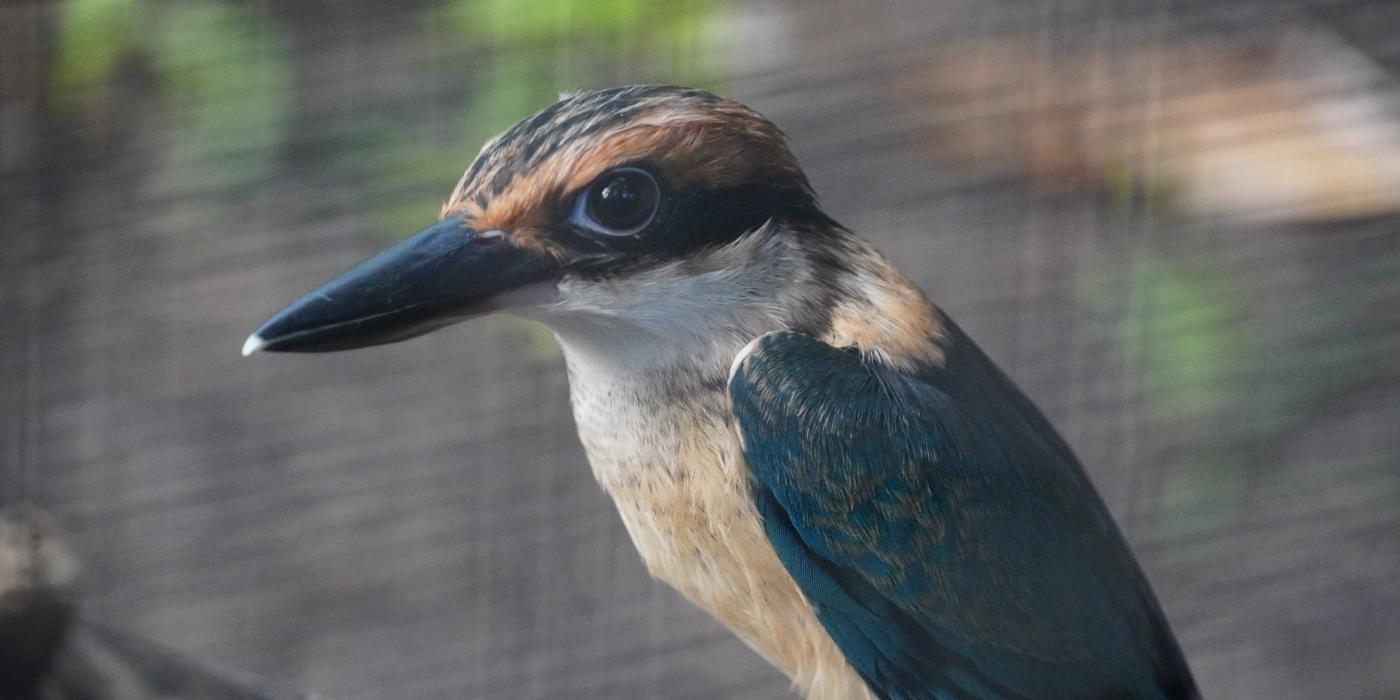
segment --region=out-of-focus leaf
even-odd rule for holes
[[[1175,205],[1178,194],[1176,190],[1178,184],[1170,180],[1165,174],[1136,169],[1128,165],[1105,168],[1106,184],[1113,206],[1122,212],[1137,212],[1141,214],[1167,213]]]
[[[91,101],[111,78],[117,67],[140,43],[140,32],[148,14],[144,0],[69,0],[61,6],[55,38],[55,49],[52,82],[54,93],[61,104],[73,106]]]
[[[481,76],[481,81],[467,108],[466,123],[466,147],[473,158],[484,142],[520,119],[557,99],[558,95],[553,88],[556,82],[542,78],[549,74],[549,67],[537,57],[509,53],[492,61],[488,72]]]
[[[170,4],[162,9],[154,26],[149,52],[176,110],[178,130],[171,164],[180,177],[213,177],[217,184],[245,182],[265,173],[284,134],[292,99],[290,65],[284,43],[268,20],[245,7],[206,0]]]
[[[1249,341],[1240,320],[1241,312],[1226,293],[1229,285],[1207,273],[1175,261],[1164,260],[1144,251],[1131,264],[1128,290],[1105,279],[1084,278],[1077,293],[1086,305],[1117,317],[1117,333],[1129,359],[1138,368],[1145,390],[1145,411],[1151,430],[1178,430],[1205,436],[1210,434],[1209,426],[1232,413],[1246,382],[1239,363]],[[1177,534],[1214,528],[1228,521],[1239,509],[1244,475],[1233,446],[1216,444],[1210,449],[1180,451],[1171,456],[1171,466],[1164,468],[1159,504],[1162,530]]]
[[[1231,369],[1242,348],[1234,320],[1239,316],[1231,307],[1221,288],[1204,275],[1151,258],[1144,258],[1137,262],[1134,283],[1144,301],[1124,321],[1125,342],[1139,347],[1152,410],[1169,420],[1209,419],[1225,407],[1232,393]]]
[[[579,87],[591,83],[589,72],[585,57],[596,59],[621,55],[658,66],[668,82],[691,83],[698,78],[697,68],[708,29],[717,17],[717,4],[712,0],[684,0],[668,2],[644,2],[640,0],[454,0],[427,15],[432,38],[489,47],[492,53],[530,54],[539,70],[536,76],[552,86]],[[591,50],[575,51],[582,46]]]
[[[635,0],[457,0],[444,6],[440,19],[462,35],[487,38],[501,42],[529,42],[554,41],[565,37],[589,34],[615,35],[636,27],[646,17],[664,12],[664,3],[646,3]]]
[[[460,148],[406,130],[393,122],[381,121],[377,123],[356,124],[355,136],[346,139],[336,153],[332,165],[335,169],[370,177],[368,186],[357,185],[357,211],[373,220],[374,230],[381,232],[387,243],[407,236],[435,221],[440,207],[447,199],[452,186],[476,151]]]

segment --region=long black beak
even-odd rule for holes
[[[517,247],[498,231],[479,233],[468,227],[461,217],[451,217],[423,230],[325,284],[276,314],[249,337],[242,351],[245,356],[261,350],[293,352],[328,352],[365,347],[405,340],[498,308],[492,301],[517,289],[556,278],[559,268],[550,257]]]

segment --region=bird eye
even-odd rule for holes
[[[623,236],[637,234],[653,221],[658,211],[661,197],[660,186],[651,174],[639,168],[623,167],[606,172],[586,188],[577,199],[571,221],[580,226],[605,235]]]

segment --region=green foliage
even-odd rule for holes
[[[1142,299],[1123,321],[1122,331],[1125,343],[1138,348],[1153,412],[1171,421],[1181,421],[1217,415],[1225,407],[1232,392],[1231,382],[1234,363],[1241,357],[1242,341],[1237,330],[1239,311],[1232,307],[1222,285],[1200,272],[1143,255],[1134,265],[1134,295]]]
[[[1142,172],[1127,165],[1108,169],[1106,183],[1112,207],[1121,212],[1137,212],[1143,214],[1155,214],[1168,212],[1179,203],[1179,184],[1162,174]]]
[[[1400,257],[1378,255],[1352,270],[1349,280],[1317,279],[1285,283],[1308,268],[1270,272],[1276,283],[1264,289],[1246,276],[1256,268],[1213,263],[1155,250],[1141,253],[1132,263],[1126,304],[1122,287],[1100,283],[1081,290],[1081,296],[1101,312],[1117,315],[1120,340],[1143,380],[1148,431],[1173,431],[1174,450],[1158,457],[1167,461],[1160,493],[1163,530],[1173,534],[1196,533],[1224,527],[1261,488],[1276,488],[1282,492],[1312,493],[1318,490],[1309,480],[1323,473],[1298,461],[1296,446],[1309,442],[1300,436],[1326,434],[1317,427],[1339,411],[1359,410],[1372,387],[1394,381],[1397,373],[1395,346],[1374,322],[1377,310],[1392,307]],[[1338,466],[1329,462],[1326,475]]]
[[[1117,319],[1116,330],[1128,360],[1143,379],[1145,413],[1152,430],[1182,431],[1209,439],[1209,426],[1234,414],[1248,378],[1240,364],[1252,346],[1238,301],[1229,294],[1229,281],[1154,251],[1142,251],[1130,262],[1127,286],[1087,278],[1078,295],[1090,306]],[[1243,456],[1234,444],[1216,442],[1173,453],[1159,493],[1163,530],[1177,534],[1216,527],[1228,521],[1237,511],[1243,491]]]
[[[466,115],[468,143],[479,144],[517,120],[551,102],[564,90],[648,79],[704,86],[696,56],[703,55],[703,26],[715,16],[713,1],[651,2],[631,0],[452,0],[428,15],[430,41],[473,46],[478,60],[471,76],[475,85]],[[607,65],[618,58],[645,71],[657,71],[657,76],[627,76],[619,80],[616,67]]]
[[[486,40],[498,45],[525,48],[537,48],[583,38],[657,46],[669,46],[693,41],[693,29],[712,12],[714,3],[710,0],[651,2],[643,0],[450,0],[433,17],[435,23],[464,39]]]
[[[1133,266],[1133,295],[1142,301],[1131,306],[1122,326],[1124,344],[1136,348],[1147,391],[1147,414],[1156,418],[1160,429],[1182,429],[1192,424],[1201,425],[1227,417],[1232,401],[1241,390],[1238,366],[1244,342],[1238,331],[1240,311],[1232,306],[1223,284],[1200,271],[1143,255]],[[1194,450],[1182,454],[1166,475],[1161,494],[1164,530],[1177,533],[1214,528],[1227,523],[1237,510],[1242,490],[1241,464],[1232,460],[1233,451],[1222,445],[1220,450]]]
[[[69,0],[61,6],[55,40],[55,51],[52,78],[55,95],[60,102],[72,106],[90,102],[99,94],[99,89],[109,82],[121,62],[138,47],[142,28],[148,14],[144,0]]]
[[[214,179],[216,185],[243,182],[264,174],[285,131],[291,101],[290,64],[285,47],[268,20],[245,6],[208,0],[160,4],[145,0],[70,0],[63,5],[57,30],[52,85],[58,103],[81,114],[96,109],[120,66],[127,62],[142,62],[154,72],[169,106],[173,109],[174,141],[168,176],[183,181],[192,176]]]
[[[172,4],[161,12],[149,46],[154,63],[180,118],[173,162],[181,166],[218,164],[224,181],[244,181],[263,174],[283,136],[292,103],[290,67],[285,47],[267,21],[247,8],[209,0],[197,0]]]
[[[550,72],[540,57],[520,54],[505,54],[492,60],[483,74],[478,76],[479,82],[466,107],[466,141],[463,145],[473,156],[485,141],[525,116],[558,99],[556,88],[561,82],[551,78]]]
[[[466,159],[472,154],[463,149],[445,148],[429,139],[413,134],[396,124],[381,121],[358,125],[355,136],[345,141],[332,162],[336,169],[366,173],[373,176],[377,200],[367,199],[368,207],[363,213],[373,218],[376,229],[382,231],[386,242],[405,237],[433,222],[439,207],[448,197],[450,188],[463,171]]]

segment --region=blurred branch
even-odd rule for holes
[[[171,697],[186,700],[289,700],[303,696],[273,692],[246,675],[213,670],[148,640],[77,619],[74,584],[78,564],[46,515],[32,510],[0,514],[0,697],[12,700],[154,700]]]

